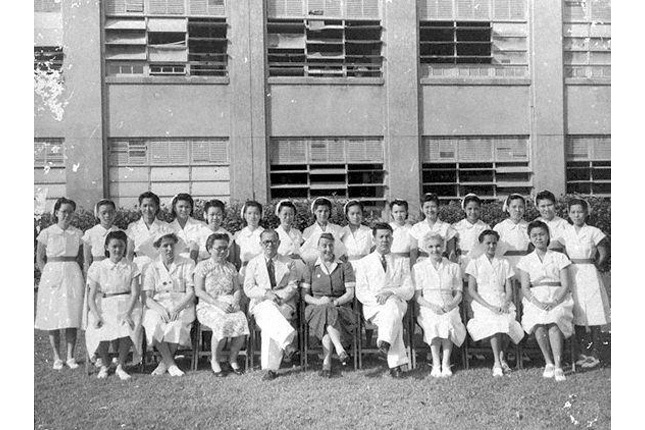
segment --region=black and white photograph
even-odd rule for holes
[[[33,429],[611,429],[612,418],[612,384],[612,265],[623,301],[636,303],[627,324],[623,323],[622,370],[633,371],[641,355],[629,342],[638,342],[639,298],[625,296],[642,282],[635,264],[611,252],[627,242],[638,243],[639,210],[629,207],[640,193],[639,166],[623,170],[612,158],[612,6],[631,3],[606,0],[35,0],[22,21],[33,20],[33,190],[25,176],[24,197],[33,192],[33,261],[16,252],[21,265],[22,345],[11,352],[14,360],[28,350],[20,384],[33,393]],[[622,182],[623,234],[612,236],[612,170],[632,172],[632,181]],[[641,96],[621,106],[637,128]],[[643,137],[619,135],[613,147],[638,146]],[[31,128],[19,133],[22,148],[30,145]],[[33,270],[33,294],[24,276]]]

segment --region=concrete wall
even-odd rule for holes
[[[566,134],[611,134],[611,86],[572,85],[565,86],[565,96]]]

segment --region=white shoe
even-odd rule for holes
[[[62,370],[64,365],[63,361],[59,359],[58,359],[54,361],[53,365],[53,369],[56,370]]]
[[[505,360],[501,360],[501,366],[502,370],[504,373],[508,373],[512,372],[512,370],[508,364]]]
[[[498,366],[494,366],[492,369],[492,373],[494,377],[501,377],[504,375],[502,367]]]
[[[167,369],[166,365],[162,362],[160,362],[158,366],[155,368],[151,374],[154,375],[161,375],[165,374],[168,369]]]
[[[433,366],[430,374],[432,377],[439,378],[443,375],[442,374],[440,366]]]
[[[545,378],[553,378],[555,375],[555,368],[553,364],[547,364],[545,367],[544,371],[542,376]]]
[[[66,361],[66,365],[71,369],[75,369],[79,367],[79,365],[78,364],[74,358],[71,358]]]
[[[108,367],[104,366],[102,366],[99,371],[99,372],[97,376],[98,379],[106,379],[108,376]]]
[[[555,368],[554,373],[554,375],[555,381],[560,382],[565,381],[566,379],[562,368]]]
[[[99,357],[100,358],[96,358],[96,360],[94,362],[95,367],[99,368],[100,369],[104,364],[101,358]]]
[[[115,372],[118,377],[122,380],[127,380],[131,379],[131,375],[130,375],[123,369],[121,365],[117,365]]]
[[[171,376],[175,376],[180,377],[178,376],[183,376],[185,373],[175,365],[168,367],[168,372]]]
[[[451,372],[450,366],[443,366],[441,374],[441,377],[449,377],[453,375],[452,370]]]

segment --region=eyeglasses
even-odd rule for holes
[[[261,242],[261,243],[266,246],[273,245],[277,244],[278,240],[265,240]]]

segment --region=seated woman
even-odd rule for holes
[[[331,233],[322,233],[318,240],[319,258],[313,263],[307,265],[304,272],[302,285],[304,302],[308,304],[305,309],[305,318],[313,334],[322,341],[324,355],[323,368],[320,374],[324,377],[331,377],[331,364],[332,346],[334,347],[342,364],[346,365],[348,356],[343,346],[351,342],[353,331],[357,322],[354,312],[349,306],[354,297],[355,279],[351,264],[338,260],[334,254],[334,247],[335,239]]]
[[[214,233],[206,240],[206,249],[210,252],[211,258],[200,262],[195,269],[195,294],[200,300],[197,306],[197,317],[200,322],[212,330],[212,338],[211,345],[212,351],[211,366],[215,376],[221,377],[225,375],[220,364],[223,349],[226,343],[227,338],[231,338],[229,363],[233,371],[237,374],[243,373],[237,362],[238,354],[244,343],[245,337],[249,332],[246,316],[240,309],[241,288],[238,278],[238,274],[233,264],[226,261],[229,253],[229,236],[225,233]]]
[[[150,264],[146,270],[143,289],[145,293],[144,300],[145,308],[143,320],[143,324],[150,347],[156,347],[162,357],[162,361],[152,373],[154,375],[161,375],[167,372],[172,376],[181,376],[185,373],[179,369],[174,360],[174,356],[179,346],[190,346],[191,342],[190,335],[191,325],[195,318],[193,273],[195,268],[193,260],[176,255],[177,236],[171,232],[161,232],[154,241],[153,246],[159,251],[159,257]]]

